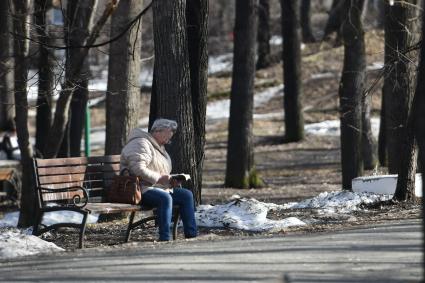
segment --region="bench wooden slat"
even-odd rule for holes
[[[80,191],[75,191],[71,192],[67,192],[51,193],[43,193],[43,200],[47,202],[62,200],[69,200],[73,199],[74,196],[78,196],[83,197],[83,193]]]
[[[91,166],[84,165],[76,166],[68,166],[54,167],[50,167],[38,168],[38,172],[39,176],[59,175],[64,174],[73,174],[84,173],[107,172],[119,172],[120,170],[120,165],[119,163],[113,164],[114,163],[110,164],[107,164]]]
[[[89,210],[93,212],[106,214],[110,213],[125,212],[140,211],[141,209],[142,208],[138,205],[134,205],[117,203],[88,203],[85,209]]]
[[[120,161],[120,156],[118,155],[110,155],[108,156],[104,156],[82,157],[64,158],[42,159],[36,159],[36,163],[39,168],[45,167],[56,166],[64,166],[92,164],[111,163],[119,163]]]
[[[111,179],[118,173],[114,172],[104,173],[100,172],[102,173],[84,174],[77,174],[57,175],[41,176],[39,177],[39,181],[40,185],[48,184],[65,183],[80,181],[84,181],[88,184],[89,182],[100,181],[107,179]]]
[[[42,187],[52,189],[69,188],[75,186],[81,186],[89,190],[93,188],[102,188],[105,182],[101,181],[81,182],[76,182],[78,181],[74,182],[63,183],[49,184],[43,184]]]

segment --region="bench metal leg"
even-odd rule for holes
[[[175,209],[174,212],[173,223],[174,221],[173,226],[173,240],[176,240],[177,238],[177,229],[179,220],[180,212],[179,214],[179,209]]]
[[[129,220],[128,228],[127,229],[125,238],[125,242],[128,242],[130,238],[132,229],[132,227],[135,215],[136,212],[131,212]]]
[[[88,212],[84,212],[83,215],[83,219],[80,230],[79,244],[79,248],[81,249],[84,248],[84,238],[86,226],[88,216]]]

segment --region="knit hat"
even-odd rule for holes
[[[162,118],[158,118],[160,119],[156,119],[152,125],[150,132],[152,132],[164,129],[170,129],[174,131],[176,131],[178,125],[176,121]]]

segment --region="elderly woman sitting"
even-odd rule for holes
[[[170,241],[170,230],[173,204],[177,204],[180,208],[180,213],[184,228],[184,234],[186,238],[192,238],[197,236],[197,229],[194,214],[194,204],[192,192],[180,187],[176,187],[180,184],[169,176],[172,169],[172,164],[170,156],[166,151],[164,145],[170,142],[173,135],[177,129],[177,124],[175,121],[166,119],[156,119],[148,133],[139,128],[135,128],[130,134],[126,145],[121,152],[121,170],[127,167],[132,175],[140,176],[142,180],[142,204],[151,207],[156,207],[158,212],[159,234],[159,241]]]

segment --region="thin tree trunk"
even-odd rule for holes
[[[72,95],[75,90],[75,86],[78,85],[80,72],[87,57],[90,48],[81,48],[78,55],[73,62],[73,68],[68,70],[69,75],[62,85],[62,89],[56,104],[56,109],[52,127],[51,127],[45,148],[45,157],[49,158],[56,157],[62,142],[68,121],[70,105]],[[84,42],[84,45],[91,46],[98,37],[100,32],[106,21],[116,8],[116,1],[111,1],[107,3],[103,13],[92,29],[90,29],[90,34]]]
[[[41,44],[39,46],[39,59],[38,64],[39,72],[37,105],[36,128],[36,142],[35,146],[39,153],[43,154],[43,150],[46,143],[46,139],[52,122],[52,102],[54,83],[53,60],[53,56],[45,46],[44,44],[49,44],[50,39],[47,28],[47,21],[46,12],[49,7],[48,4],[49,0],[36,0],[35,5],[34,18],[37,29],[38,40]]]
[[[81,142],[83,134],[86,107],[88,99],[88,92],[89,64],[87,60],[84,60],[83,65],[79,68],[71,100],[69,113],[70,115],[65,135],[62,141],[62,147],[59,154],[61,157],[72,156],[81,156]],[[89,36],[89,32],[93,24],[93,16],[97,6],[97,0],[80,0],[76,1],[68,1],[67,6],[67,16],[65,19],[65,27],[66,41],[68,46],[76,46],[83,45]],[[81,50],[73,48],[66,50],[67,65],[65,81],[69,79],[72,73],[76,68],[75,64],[78,64],[78,59]]]
[[[327,22],[325,26],[323,39],[328,39],[328,38],[333,32],[337,32],[337,37],[336,41],[338,45],[341,37],[341,27],[344,20],[343,16],[344,14],[344,1],[346,0],[333,0],[332,7],[329,13],[329,16]]]
[[[373,136],[371,126],[371,120],[370,116],[371,108],[371,97],[369,94],[368,96],[362,95],[363,99],[362,104],[362,154],[364,165],[364,169],[369,170],[374,169],[377,164],[376,142]]]
[[[341,134],[341,153],[342,175],[342,185],[344,190],[352,190],[351,182],[353,178],[362,175],[363,169],[361,148],[362,128],[362,97],[365,85],[366,57],[365,52],[364,33],[361,21],[361,13],[364,0],[344,0],[344,13],[346,21],[343,23],[344,55],[344,62],[339,92],[340,98]]]
[[[204,159],[205,133],[206,108],[207,100],[208,66],[208,52],[207,48],[208,28],[208,0],[187,0],[186,7],[187,30],[191,87],[191,92],[193,112],[194,134],[194,143],[195,145],[194,150],[196,158],[196,173],[193,190],[196,202],[201,204],[202,175]]]
[[[302,29],[302,34],[303,42],[309,43],[311,42],[315,42],[316,40],[314,36],[312,31],[311,18],[311,0],[301,0],[301,19],[300,21]]]
[[[408,0],[405,5],[403,2],[396,2],[392,7],[387,3],[385,31],[385,65],[392,65],[384,79],[383,94],[385,97],[385,106],[387,133],[386,131],[388,158],[388,171],[392,174],[397,174],[400,169],[400,154],[404,137],[406,136],[406,126],[408,117],[408,113],[413,97],[415,82],[414,72],[416,67],[411,63],[411,59],[399,53],[416,43],[417,39],[417,25],[414,20],[417,15],[417,9],[407,4],[416,5],[418,0]]]
[[[1,44],[0,49],[0,130],[5,131],[12,131],[16,129],[14,120],[15,114],[14,99],[13,90],[14,84],[13,61],[11,54],[11,37],[10,39],[11,23],[9,1],[0,1],[0,40]]]
[[[380,119],[380,123],[378,141],[378,156],[379,162],[381,166],[387,166],[387,156],[386,125],[386,119],[385,108],[386,110],[385,101],[385,96],[383,91],[382,93],[381,104]]]
[[[270,17],[270,13],[269,0],[259,0],[258,17],[258,30],[257,34],[258,48],[258,57],[256,67],[258,69],[268,68],[271,64],[271,60],[270,55],[271,57],[270,40],[270,23],[269,25]]]
[[[28,120],[27,80],[28,69],[29,65],[28,59],[29,41],[24,38],[29,38],[29,24],[30,20],[28,8],[29,6],[29,0],[17,0],[13,2],[14,8],[14,32],[23,37],[14,37],[15,72],[15,103],[17,134],[19,147],[21,154],[22,176],[22,182],[21,209],[18,223],[18,227],[27,227],[33,224],[35,212],[35,193],[32,174],[32,164],[31,159],[33,155],[31,145],[29,141]]]
[[[304,122],[301,101],[302,92],[301,73],[301,33],[299,21],[299,0],[281,0],[282,16],[282,35],[284,39],[283,44],[283,48],[284,90],[285,134],[285,142],[294,142],[302,140],[304,137]]]
[[[159,117],[176,120],[179,127],[174,137],[171,145],[167,146],[173,162],[173,172],[183,173],[187,173],[196,178],[197,174],[196,159],[196,155],[194,151],[195,144],[194,131],[193,112],[191,94],[190,69],[189,63],[186,15],[186,0],[162,0],[164,1],[153,1],[153,24],[155,48],[155,73],[156,113]],[[189,189],[193,190],[197,180],[192,180],[187,184]]]
[[[119,41],[111,42],[110,51],[107,98],[106,129],[106,135],[105,154],[119,154],[125,145],[128,135],[133,128],[137,127],[138,123],[140,96],[139,78],[140,72],[141,34],[142,26],[136,26]],[[112,17],[111,32],[111,37],[116,36],[143,8],[143,1],[137,0],[121,0],[117,10]]]
[[[236,0],[236,9],[234,51],[233,68],[231,92],[229,127],[226,171],[225,186],[229,187],[244,188],[250,187],[250,176],[254,167],[252,140],[253,134],[252,130],[253,124],[253,104],[256,50],[255,46],[257,27],[256,4],[256,0]]]

